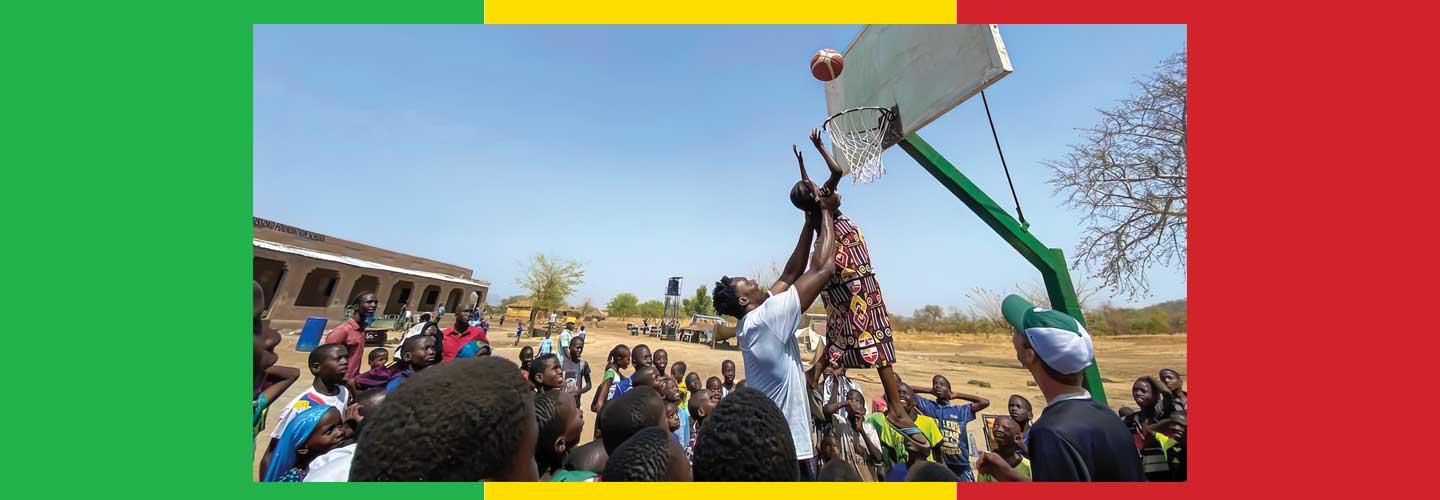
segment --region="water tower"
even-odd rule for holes
[[[664,300],[664,310],[662,322],[662,335],[674,335],[675,331],[672,325],[678,326],[681,307],[681,298],[680,293],[682,277],[670,277],[667,284]]]

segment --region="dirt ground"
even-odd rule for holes
[[[917,333],[896,333],[897,371],[903,379],[926,385],[934,374],[946,375],[955,391],[988,398],[993,405],[980,414],[1006,414],[1006,401],[1011,394],[1020,394],[1030,400],[1038,417],[1046,403],[1037,388],[1025,385],[1031,376],[1017,362],[1008,336]],[[1095,338],[1097,357],[1110,407],[1135,406],[1129,394],[1134,378],[1170,367],[1187,376],[1187,337],[1183,335],[1114,337]],[[632,347],[641,343],[667,351],[670,362],[684,361],[689,371],[697,372],[703,380],[711,376],[720,376],[721,361],[729,359],[737,364],[737,379],[744,379],[744,366],[741,354],[737,349],[713,349],[704,345],[629,336],[621,322],[605,322],[598,326],[587,325],[587,341],[582,358],[592,366],[592,382],[596,387],[604,370],[605,356],[614,345],[622,343]],[[272,407],[265,430],[256,438],[255,471],[284,404],[301,393],[314,382],[307,372]],[[491,324],[495,335],[490,335],[495,355],[518,362],[520,348],[527,345],[537,348],[541,338],[524,338],[519,346],[513,346],[513,324],[506,327]],[[307,353],[294,351],[298,336],[286,334],[277,350],[281,365],[305,368]],[[861,385],[868,400],[882,393],[874,370],[851,369],[848,375]],[[595,416],[588,410],[593,390],[583,396],[586,426],[582,434],[582,443],[591,441]],[[981,426],[978,420],[966,429],[980,448],[985,449]],[[989,389],[969,384],[970,380],[989,382]],[[1187,391],[1191,383],[1186,376]]]

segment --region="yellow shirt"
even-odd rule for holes
[[[883,412],[875,412],[866,418],[866,423],[874,429],[886,456],[887,468],[896,463],[908,463],[908,453],[905,446],[906,437],[887,422]],[[934,419],[919,414],[915,420],[916,425],[928,439],[932,446],[931,460],[940,462],[941,458],[936,450],[942,438],[938,425]]]

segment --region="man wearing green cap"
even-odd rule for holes
[[[1094,348],[1090,335],[1078,321],[1061,312],[1038,307],[1016,295],[1009,295],[1002,304],[1003,315],[1013,327],[1012,340],[1019,362],[1031,373],[1048,404],[1041,416],[1031,427],[1028,445],[1033,481],[1144,481],[1139,455],[1123,422],[1106,407],[1093,401],[1082,385],[1084,369],[1094,362]],[[1001,481],[1023,481],[1030,480],[1015,472],[1004,459],[993,453],[985,453],[977,460],[976,469]]]

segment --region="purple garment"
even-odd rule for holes
[[[404,370],[398,362],[389,366],[384,366],[370,370],[359,375],[356,379],[356,385],[362,390],[377,387],[384,387],[393,379],[400,375]]]

